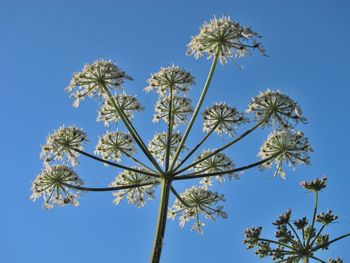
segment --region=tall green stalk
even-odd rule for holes
[[[207,79],[201,95],[198,102],[191,119],[188,125],[184,134],[177,150],[170,166],[169,171],[171,171],[174,167],[181,151],[182,147],[183,147],[185,142],[196,119],[200,109],[202,105],[211,82],[212,78],[214,74],[215,70],[219,57],[219,52],[218,52],[213,60]]]
[[[167,217],[168,207],[169,197],[171,186],[171,179],[167,178],[162,178],[161,181],[161,191],[159,207],[158,214],[157,224],[154,241],[153,246],[152,253],[150,261],[152,263],[156,263],[160,262],[161,253],[162,251],[163,243],[165,232]]]

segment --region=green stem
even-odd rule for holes
[[[180,202],[185,206],[189,208],[191,207],[190,205],[186,203],[183,199],[177,192],[174,188],[175,187],[171,186],[171,191]]]
[[[172,161],[172,163],[169,170],[171,171],[173,169],[176,162],[178,158],[182,148],[184,145],[187,138],[196,119],[200,109],[204,100],[214,74],[215,70],[219,57],[219,52],[218,52],[213,60],[208,76],[205,84],[198,102],[190,121],[183,136],[179,146]]]
[[[348,234],[343,235],[328,242],[324,244],[319,245],[312,249],[312,251],[315,251],[323,247],[326,247],[330,245],[330,244],[335,242],[339,240],[347,237],[350,236],[350,233],[346,233]]]
[[[159,206],[158,215],[157,225],[153,246],[152,255],[150,261],[152,263],[159,263],[160,261],[161,254],[162,250],[164,237],[165,233],[166,224],[168,208],[169,197],[171,185],[171,181],[167,178],[163,178],[162,180],[161,178],[161,189],[160,202]]]
[[[231,146],[239,141],[245,137],[256,129],[270,118],[271,114],[267,114],[266,117],[254,126],[246,131],[242,134],[230,142],[212,152],[211,154],[207,155],[201,159],[200,159],[185,167],[180,170],[179,170],[174,173],[175,175],[180,173],[186,170],[207,159],[225,149]]]
[[[314,256],[311,256],[309,257],[319,262],[323,263],[327,263],[327,262],[320,259]]]
[[[219,121],[203,138],[187,155],[177,166],[174,170],[175,171],[183,165],[181,164],[184,164],[200,146],[204,143],[207,139],[214,131],[219,124]]]
[[[73,150],[83,155],[100,162],[116,167],[127,170],[147,175],[152,177],[159,178],[159,175],[154,173],[149,172],[142,170],[137,169],[122,165],[106,160],[103,159],[91,154],[85,152],[79,149],[75,148],[70,148]]]
[[[292,225],[288,222],[288,225],[291,229],[297,238],[299,242],[301,247],[303,246],[303,244],[298,234]]]
[[[311,227],[311,233],[315,232],[314,231],[314,226],[317,212],[318,206],[318,191],[316,191],[315,194],[315,205],[314,209],[312,222]],[[307,248],[308,247],[310,243],[312,236],[312,234],[311,234],[306,243]]]
[[[302,262],[305,263],[309,263],[309,256],[305,256],[302,258]]]
[[[258,166],[267,162],[279,155],[272,155],[270,157],[254,163],[244,166],[229,170],[216,172],[204,174],[197,174],[195,173],[187,174],[179,176],[173,178],[173,180],[180,180],[191,179],[207,177],[222,175],[224,174],[237,172],[245,170]]]
[[[168,124],[167,143],[166,149],[165,166],[165,171],[168,171],[169,169],[170,156],[171,144],[172,135],[173,125],[173,98],[173,86],[170,86],[170,96],[169,107]]]
[[[164,174],[162,170],[159,166],[157,162],[149,151],[148,149],[132,124],[121,109],[120,109],[112,95],[106,85],[103,85],[103,88],[106,93],[108,97],[111,101],[113,105],[120,117],[126,127],[138,145],[143,152],[152,163],[157,170],[162,174]]]
[[[86,187],[71,185],[66,183],[62,183],[62,185],[63,185],[70,188],[83,191],[103,192],[108,191],[114,191],[126,189],[135,188],[150,185],[156,183],[150,182],[146,183],[138,184],[125,185],[113,187],[97,188]]]
[[[262,241],[263,241],[271,243],[285,247],[286,247],[292,250],[293,252],[294,250],[295,249],[291,246],[287,245],[287,244],[276,241],[275,241],[268,239],[260,238],[257,240]]]

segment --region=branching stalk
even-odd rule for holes
[[[148,183],[137,184],[125,185],[113,187],[97,188],[87,187],[77,186],[65,183],[62,183],[62,186],[63,185],[70,188],[83,191],[101,192],[110,191],[114,191],[126,189],[135,188],[149,185],[156,184],[152,182],[148,182]]]
[[[214,74],[215,70],[219,57],[219,50],[213,60],[206,82],[201,95],[198,102],[193,114],[184,134],[178,148],[172,161],[172,163],[169,170],[171,171],[174,167],[181,151],[189,134],[196,119],[200,109],[204,100]]]

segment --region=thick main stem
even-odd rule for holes
[[[308,256],[304,256],[302,259],[302,262],[305,263],[309,263],[309,257]]]
[[[171,186],[171,180],[167,178],[163,178],[162,180],[161,178],[161,189],[160,202],[159,206],[158,215],[157,226],[154,240],[152,253],[150,261],[152,263],[158,263],[160,260],[165,232],[167,216],[169,197]]]

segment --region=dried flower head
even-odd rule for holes
[[[187,116],[193,112],[193,108],[191,104],[191,100],[187,98],[175,96],[173,99],[172,105],[172,113],[174,117],[173,120],[175,126],[179,124],[185,123],[186,121]],[[167,97],[161,98],[157,101],[157,103],[155,107],[155,113],[153,118],[153,122],[157,122],[162,119],[163,120],[167,123],[169,122],[170,102],[170,98],[168,95]]]
[[[174,65],[169,67],[161,68],[159,72],[152,74],[150,78],[147,80],[148,84],[144,91],[148,92],[154,90],[160,95],[163,96],[170,92],[171,87],[176,95],[181,93],[186,94],[189,90],[192,85],[194,85],[194,78],[191,73],[179,68],[180,67]]]
[[[234,22],[228,17],[224,16],[218,19],[214,17],[209,23],[205,22],[202,26],[198,35],[193,36],[188,46],[187,55],[193,55],[198,58],[205,54],[209,58],[216,55],[218,52],[221,64],[225,64],[228,58],[238,57],[242,57],[250,53],[250,49],[258,48],[263,53],[265,51],[261,44],[256,41],[260,36],[248,27],[241,26],[238,22]]]
[[[180,227],[184,227],[185,223],[193,218],[195,221],[192,227],[192,231],[196,231],[201,234],[203,232],[202,228],[205,224],[200,220],[200,215],[201,215],[210,220],[214,220],[218,217],[227,218],[227,214],[223,210],[223,206],[216,204],[220,201],[224,201],[223,195],[220,195],[217,193],[212,192],[202,187],[197,187],[193,186],[180,195],[183,202],[177,199],[176,199],[172,208],[169,208],[168,217],[174,220],[178,215],[180,221],[179,223]]]
[[[113,95],[113,99],[120,109],[125,114],[128,119],[132,119],[133,117],[133,113],[137,111],[139,112],[143,110],[143,108],[139,102],[137,101],[136,97],[122,93],[124,94],[117,94]],[[109,123],[113,122],[118,123],[121,119],[110,98],[108,98],[104,103],[99,112],[98,116],[97,121],[104,121],[105,126],[109,127]]]
[[[338,216],[333,214],[332,210],[329,209],[327,212],[322,212],[316,216],[316,221],[324,225],[328,225],[338,219]]]
[[[151,141],[149,143],[148,147],[150,151],[157,159],[162,164],[165,159],[166,155],[167,143],[167,133],[165,132],[161,132],[163,133],[159,133],[155,134]],[[182,138],[181,134],[177,132],[172,134],[170,142],[170,150],[169,155],[171,161],[173,158],[178,148]],[[182,151],[185,149],[184,147],[180,150]]]
[[[261,147],[258,156],[263,159],[272,158],[271,160],[263,164],[262,167],[266,167],[271,168],[272,164],[275,163],[277,168],[275,175],[279,175],[283,178],[285,178],[285,173],[283,169],[283,162],[286,162],[289,166],[293,168],[299,164],[303,164],[310,165],[310,158],[309,154],[312,150],[308,140],[301,131],[293,131],[284,129],[275,131],[269,135],[267,139]]]
[[[119,190],[113,193],[115,197],[113,203],[117,206],[124,197],[128,198],[128,203],[139,207],[143,207],[146,203],[146,200],[154,200],[154,194],[155,186],[157,185],[157,181],[153,178],[149,176],[129,170],[125,170],[120,173],[110,185],[113,187],[135,185],[140,185],[140,186],[127,189]],[[136,168],[142,170],[142,168]]]
[[[324,175],[321,179],[315,178],[317,179],[307,182],[305,180],[300,183],[300,184],[303,188],[308,190],[312,192],[317,192],[325,188],[326,187],[326,183],[327,179]]]
[[[131,136],[127,134],[120,131],[111,132],[107,131],[107,132],[104,136],[99,138],[99,141],[95,151],[96,155],[101,155],[103,159],[119,162],[121,161],[121,156],[124,155],[130,156],[137,151],[135,147],[134,148],[134,143]]]
[[[248,122],[248,119],[244,117],[242,113],[238,112],[236,108],[232,107],[225,103],[217,103],[212,106],[205,109],[202,119],[203,121],[203,131],[209,132],[213,129],[217,134],[221,134],[225,133],[231,135],[235,132],[234,131],[240,124]]]
[[[247,113],[254,113],[254,119],[258,122],[262,121],[270,116],[268,120],[263,125],[267,125],[278,124],[280,127],[285,128],[292,127],[299,122],[306,123],[306,119],[302,115],[302,111],[298,104],[294,101],[288,96],[284,94],[279,91],[274,91],[269,89],[264,92],[261,92],[258,96],[253,98],[252,101],[248,106]]]
[[[78,195],[79,197],[78,191],[72,189],[66,186],[66,184],[77,186],[81,186],[83,182],[74,171],[70,168],[64,165],[56,165],[52,166],[46,165],[39,175],[35,179],[31,186],[32,193],[30,198],[34,201],[39,198],[42,197],[44,200],[43,208],[48,209],[52,208],[57,205],[64,206],[70,204],[74,206],[78,206],[79,202],[77,200]]]
[[[200,162],[194,166],[194,170],[199,173],[204,174],[225,171],[232,170],[235,166],[233,162],[229,157],[224,154],[219,152]],[[204,150],[200,155],[196,157],[195,162],[205,158],[214,152],[211,150]],[[206,188],[212,185],[211,177],[205,177],[201,180],[201,184]],[[230,179],[238,179],[238,175],[233,172],[228,172],[226,176]],[[219,175],[215,177],[219,182],[224,182],[224,175]]]
[[[250,249],[252,248],[258,243],[260,235],[261,235],[262,227],[251,227],[246,229],[245,230],[245,238],[243,242],[243,244],[247,244],[247,248]]]
[[[274,222],[272,224],[277,226],[282,225],[288,224],[291,216],[291,209],[288,209],[287,212],[284,213],[280,215],[278,219]]]
[[[64,159],[70,162],[74,166],[78,164],[77,158],[79,154],[75,151],[73,149],[83,150],[83,144],[85,144],[87,140],[87,134],[80,129],[74,126],[70,126],[68,127],[62,126],[52,134],[50,134],[47,138],[46,144],[42,146],[42,150],[40,156],[41,159],[45,160],[45,162],[49,162],[53,160],[57,160],[60,161]]]
[[[85,65],[82,71],[74,73],[73,77],[69,85],[64,91],[71,93],[71,97],[76,98],[73,104],[74,108],[79,106],[79,102],[89,95],[89,97],[100,96],[104,94],[103,88],[107,87],[112,90],[117,89],[122,90],[121,86],[125,80],[132,80],[132,78],[119,68],[116,64],[109,60],[98,60],[90,64]]]

